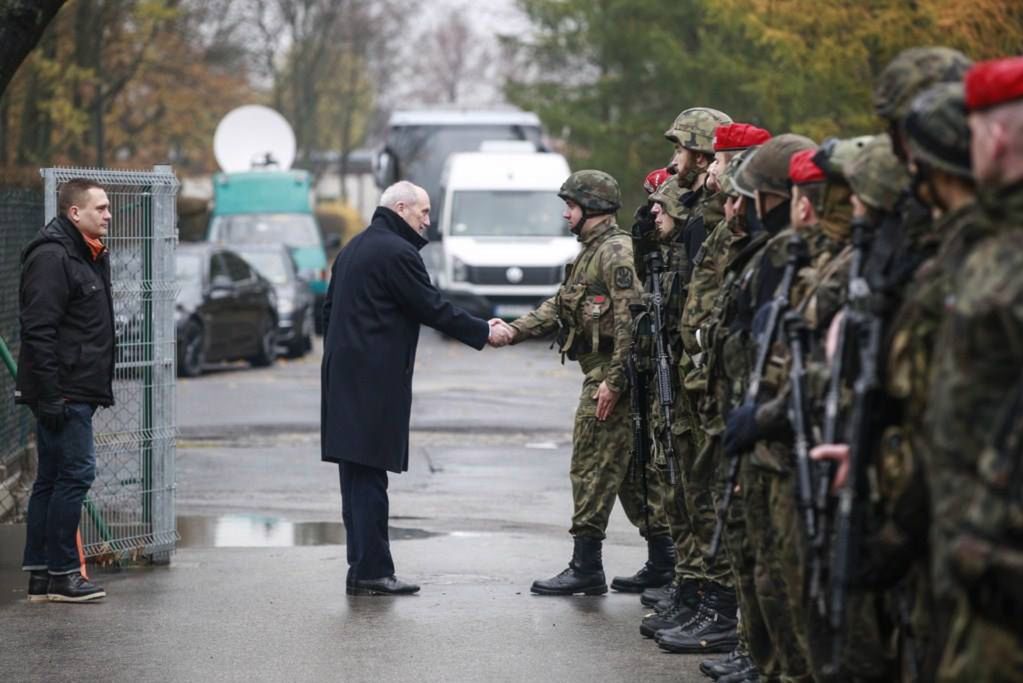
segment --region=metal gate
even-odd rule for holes
[[[158,562],[168,561],[177,539],[174,502],[176,416],[175,411],[175,312],[176,196],[179,184],[170,166],[154,166],[152,172],[67,168],[43,168],[46,222],[57,214],[57,191],[60,183],[75,178],[88,178],[104,185],[111,202],[112,221],[105,242],[110,252],[117,353],[113,385],[115,406],[97,411],[94,421],[98,474],[84,505],[80,528],[87,557],[137,558],[144,556]]]

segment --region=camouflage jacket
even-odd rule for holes
[[[557,293],[531,312],[511,323],[515,333],[514,343],[560,329],[559,340],[561,353],[578,360],[586,373],[599,364],[608,364],[606,382],[613,391],[621,392],[627,388],[625,366],[631,338],[632,322],[628,305],[641,299],[641,286],[635,272],[631,235],[619,228],[612,216],[593,227],[589,235],[580,239],[584,247],[572,265],[566,268],[565,278]]]
[[[936,594],[948,594],[952,570],[968,588],[982,610],[997,620],[1002,610],[1023,610],[1023,484],[1020,463],[1020,396],[1023,379],[1023,183],[981,197],[983,219],[990,233],[971,248],[945,302],[945,316],[934,352],[934,367],[925,422],[931,446],[926,467],[931,490],[932,534]]]

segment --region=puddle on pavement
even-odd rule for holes
[[[223,516],[178,516],[177,523],[180,540],[177,547],[284,547],[330,545],[342,545],[346,543],[345,529],[340,522],[292,522],[278,518],[253,515],[227,515]],[[392,541],[424,539],[440,535],[420,529],[397,527],[389,527],[389,536]]]

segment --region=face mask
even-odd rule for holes
[[[779,231],[789,223],[790,213],[790,201],[785,201],[780,204],[768,212],[761,222],[763,226],[769,233],[773,234]]]
[[[744,215],[749,234],[756,234],[765,228],[757,215],[755,203],[752,199],[747,198],[744,202]]]

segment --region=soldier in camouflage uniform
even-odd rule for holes
[[[782,676],[785,680],[806,680],[809,673],[804,651],[791,616],[787,578],[778,557],[780,540],[769,521],[773,507],[786,504],[792,493],[777,484],[784,473],[775,454],[759,442],[768,434],[761,434],[756,403],[744,399],[750,382],[757,335],[754,323],[757,312],[773,296],[781,280],[783,266],[762,256],[769,240],[775,240],[789,221],[791,194],[789,179],[789,162],[794,153],[816,147],[812,140],[799,135],[787,134],[773,138],[761,147],[736,179],[740,190],[754,199],[759,225],[753,229],[759,233],[743,251],[747,264],[730,285],[730,299],[723,323],[716,333],[714,341],[727,382],[727,396],[721,405],[728,415],[723,440],[724,455],[728,458],[741,457],[740,484],[745,505],[746,535],[754,562],[742,561],[743,571],[752,571],[752,581],[745,581],[749,599],[756,600],[766,633],[750,634],[749,647],[764,676]]]
[[[600,594],[607,592],[601,553],[606,526],[616,498],[626,479],[631,441],[628,400],[621,400],[627,390],[625,363],[631,336],[631,317],[628,306],[642,298],[634,267],[631,236],[616,225],[614,215],[621,203],[617,181],[601,171],[577,171],[566,180],[558,195],[567,203],[565,216],[584,248],[567,272],[559,291],[533,311],[510,324],[515,333],[512,343],[559,330],[560,351],[571,359],[578,360],[585,376],[575,421],[570,476],[572,483],[574,510],[571,532],[574,539],[574,552],[568,568],[551,579],[534,581],[531,591],[549,595]],[[621,499],[627,515],[645,537],[668,536],[666,524],[655,516],[650,518],[651,528],[646,528],[642,506],[634,506],[635,497]]]
[[[1020,439],[1023,434],[1023,208],[1023,57],[979,63],[965,75],[965,101],[969,113],[973,170],[978,185],[984,235],[969,251],[945,302],[946,315],[937,340],[927,419],[932,455],[926,466],[931,489],[932,547],[936,594],[941,597],[946,578],[955,601],[955,612],[938,675],[938,681],[1017,681],[1023,678],[1023,474]]]
[[[891,211],[871,211],[870,222],[876,227],[863,273],[870,290],[869,311],[881,319],[882,333],[878,364],[884,370],[879,401],[867,436],[873,453],[866,479],[872,483],[861,543],[862,551],[854,586],[849,589],[850,605],[877,600],[885,605],[880,621],[850,615],[845,629],[860,634],[892,624],[894,651],[876,655],[882,668],[891,659],[907,680],[933,678],[935,649],[940,647],[944,610],[931,605],[928,573],[919,561],[926,558],[926,544],[922,542],[926,521],[921,417],[929,376],[928,360],[939,311],[930,308],[941,299],[942,277],[931,267],[922,271],[920,284],[910,284],[921,265],[936,256],[943,235],[932,222],[933,212],[942,210],[937,191],[929,194],[927,175],[940,174],[920,142],[935,132],[933,116],[909,116],[914,97],[933,84],[958,81],[970,62],[960,53],[943,48],[917,48],[901,52],[882,73],[875,94],[876,111],[888,122],[894,152],[903,163],[912,163],[915,175],[912,192],[907,184],[879,189],[875,178],[895,162],[882,158],[887,150],[867,150],[854,164],[854,189],[859,200],[866,196],[855,187],[864,183],[875,197],[895,198]],[[860,663],[869,663],[862,652],[844,648],[842,666],[854,668]],[[845,270],[831,273],[836,285],[846,280]],[[847,457],[848,449],[843,446],[831,451],[832,456]],[[845,378],[845,386],[851,386],[854,376]],[[820,454],[827,455],[830,447],[826,445]],[[858,214],[868,210],[860,205]]]

